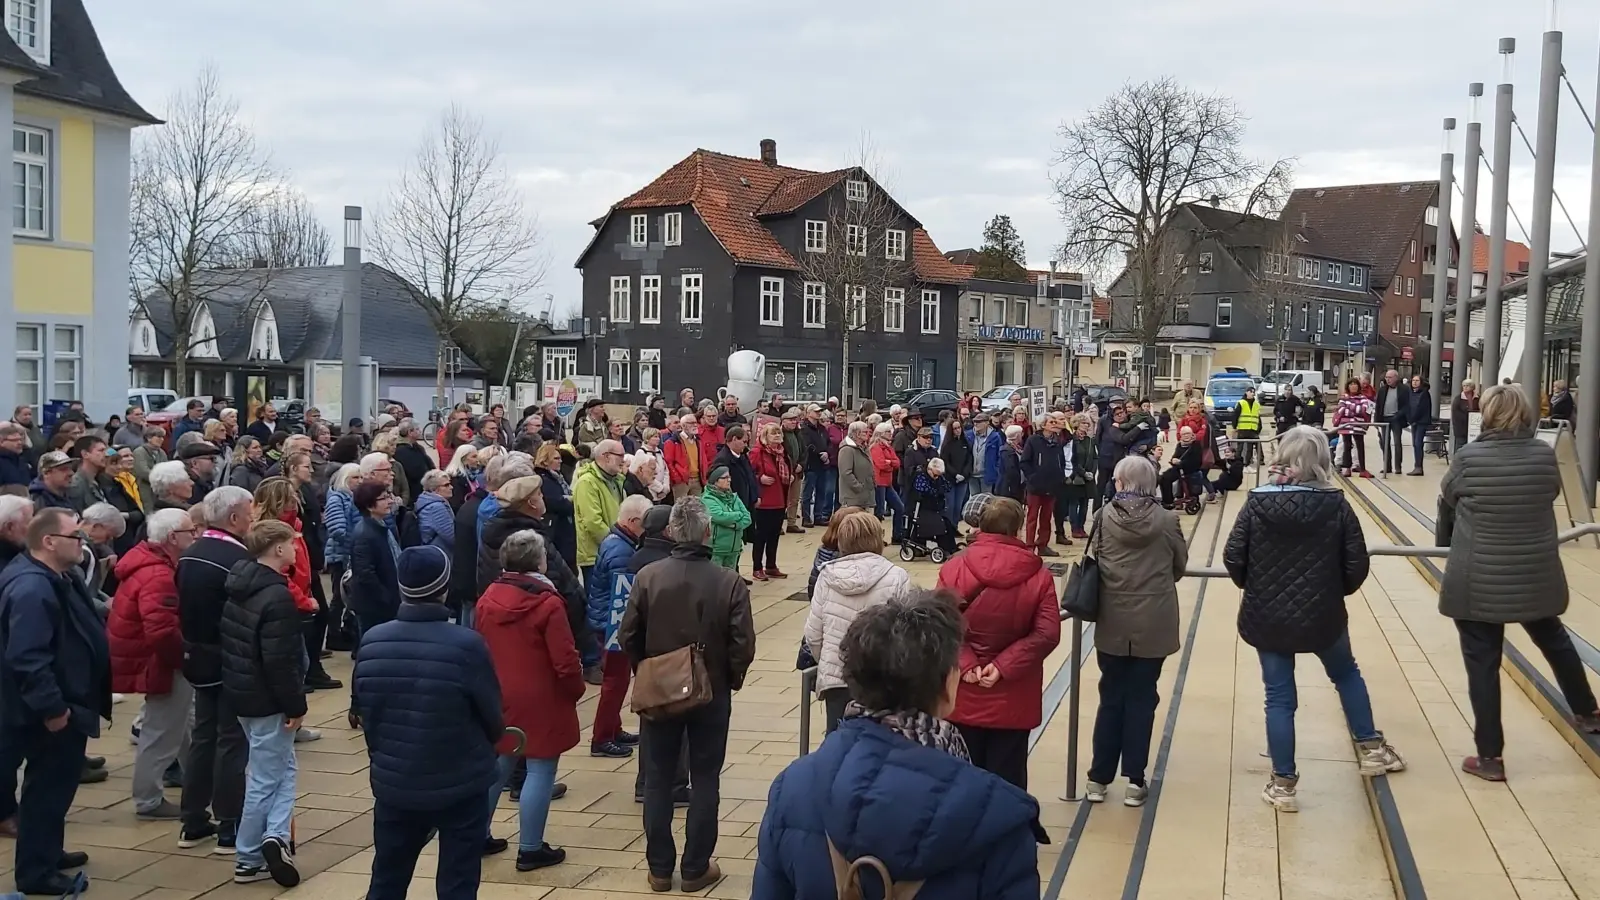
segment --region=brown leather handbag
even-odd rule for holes
[[[829,837],[827,841],[835,881],[838,900],[863,900],[864,896],[860,872],[864,868],[875,870],[879,877],[885,900],[913,900],[924,885],[924,880],[897,882],[891,877],[885,864],[877,857],[863,856],[853,861],[846,860]]]
[[[641,661],[635,674],[631,703],[632,711],[648,720],[670,719],[706,705],[713,696],[705,663],[703,644],[695,643]]]

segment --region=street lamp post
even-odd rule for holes
[[[1446,118],[1444,122],[1435,237],[1434,279],[1432,296],[1433,312],[1430,320],[1429,379],[1436,412],[1438,404],[1443,401],[1444,385],[1442,374],[1443,345],[1445,337],[1444,307],[1448,297],[1448,276],[1452,250],[1450,241],[1454,159],[1452,140],[1456,122],[1455,118]]]
[[[1502,305],[1502,288],[1505,278],[1506,241],[1508,220],[1511,145],[1514,116],[1513,111],[1514,88],[1512,81],[1516,40],[1508,37],[1500,39],[1499,52],[1502,56],[1502,81],[1497,87],[1495,105],[1488,269],[1485,289],[1483,367],[1482,380],[1487,384],[1499,383],[1501,362],[1503,314]]]
[[[362,305],[361,289],[362,209],[357,206],[346,206],[344,213],[344,283],[342,311],[342,344],[341,425],[353,418],[367,419],[368,411],[365,407],[363,376],[361,364],[361,327]]]

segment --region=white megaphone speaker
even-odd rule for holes
[[[741,411],[754,411],[759,404],[765,388],[765,355],[751,350],[740,350],[730,355],[727,362],[728,384],[717,391],[719,402],[729,396],[736,397]]]

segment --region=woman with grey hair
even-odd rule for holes
[[[954,711],[962,674],[960,666],[964,626],[957,599],[947,592],[915,591],[859,612],[842,639],[843,677],[853,698],[837,728],[816,751],[793,762],[773,782],[760,830],[752,897],[832,897],[840,894],[833,860],[872,857],[882,861],[900,891],[886,884],[882,894],[899,896],[912,880],[922,881],[925,896],[1018,900],[1038,896],[1037,842],[1046,836],[1037,821],[1038,803],[1022,789],[969,762],[969,752],[958,728],[946,718]],[[851,797],[850,815],[838,816],[834,797]],[[927,827],[891,827],[884,823],[914,823]]]
[[[1553,504],[1561,497],[1561,481],[1554,450],[1535,435],[1536,410],[1518,385],[1496,385],[1485,391],[1481,399],[1482,433],[1455,454],[1441,483],[1436,543],[1451,548],[1438,602],[1441,614],[1455,620],[1467,673],[1468,690],[1474,716],[1475,754],[1462,762],[1464,772],[1491,781],[1505,781],[1500,704],[1500,671],[1505,625],[1520,623],[1547,661],[1581,732],[1600,733],[1600,714],[1581,660],[1560,617],[1568,609],[1569,593],[1560,552]]]
[[[1231,578],[1243,591],[1237,622],[1241,639],[1257,650],[1264,684],[1267,742],[1273,773],[1262,794],[1263,800],[1283,812],[1296,812],[1298,771],[1295,765],[1296,655],[1316,654],[1338,693],[1363,777],[1403,771],[1406,764],[1375,725],[1368,689],[1355,660],[1349,634],[1345,597],[1358,591],[1369,573],[1369,558],[1360,524],[1343,493],[1332,485],[1332,461],[1326,437],[1320,430],[1303,424],[1288,431],[1279,444],[1275,464],[1269,469],[1270,483],[1249,491],[1226,544],[1223,561]]]
[[[422,543],[437,546],[448,554],[452,553],[455,535],[455,512],[450,503],[453,486],[450,476],[438,469],[429,469],[420,480],[422,492],[416,498],[415,509]]]
[[[518,796],[520,842],[515,868],[521,872],[557,865],[566,859],[565,851],[545,843],[544,836],[560,756],[579,744],[579,726],[576,707],[586,688],[564,597],[545,573],[548,562],[546,541],[536,530],[518,530],[507,536],[499,548],[502,571],[488,586],[474,608],[473,626],[483,637],[501,687],[505,726],[521,729],[527,738],[519,749],[510,735],[499,743],[499,777],[487,797],[489,809],[497,808],[500,792],[520,759],[526,760],[526,779]]]
[[[1156,500],[1157,478],[1154,468],[1142,457],[1130,456],[1119,461],[1112,472],[1113,498],[1097,512],[1090,534],[1088,552],[1099,562],[1101,608],[1094,637],[1100,671],[1099,702],[1093,733],[1093,752],[1084,799],[1103,803],[1120,761],[1122,774],[1128,779],[1123,804],[1133,807],[1141,806],[1149,793],[1145,778],[1152,732],[1159,700],[1157,687],[1165,658],[1179,650],[1179,616],[1176,586],[1187,564],[1187,548],[1176,514]]]
[[[157,463],[149,470],[148,481],[151,491],[152,509],[175,508],[186,509],[190,507],[189,500],[193,493],[194,483],[187,469],[182,462],[174,460]]]

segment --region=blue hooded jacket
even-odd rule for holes
[[[586,580],[587,608],[587,620],[589,628],[598,634],[604,634],[607,643],[616,631],[613,622],[614,603],[613,592],[614,575],[628,573],[628,566],[637,547],[636,540],[614,524],[597,549],[596,561]]]
[[[914,743],[870,720],[850,717],[813,753],[794,762],[773,782],[758,839],[758,855],[751,900],[830,900],[838,896],[828,849],[829,838],[848,861],[867,854],[881,859],[896,882],[925,880],[917,900],[1038,900],[1037,841],[1045,835],[1037,822],[1038,803],[1024,791],[944,751]],[[862,878],[876,887],[877,878],[869,873]]]
[[[982,443],[981,452],[983,479],[986,485],[997,485],[1000,480],[1000,454],[1005,442],[1003,434],[1000,429],[991,428],[987,433]]]

